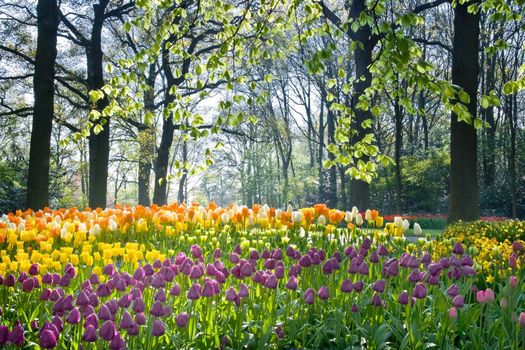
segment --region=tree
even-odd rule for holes
[[[449,222],[460,220],[476,220],[479,216],[479,203],[477,165],[477,137],[474,123],[477,113],[477,100],[479,65],[478,57],[479,43],[479,26],[480,16],[479,12],[470,13],[469,8],[472,2],[458,3],[454,8],[454,28],[452,74],[452,83],[462,88],[464,92],[468,94],[468,98],[463,98],[471,117],[471,123],[466,123],[458,118],[458,113],[453,112],[451,116],[450,147],[451,160],[450,173]]]
[[[54,114],[54,87],[57,34],[59,22],[57,0],[39,0],[37,6],[38,27],[37,48],[35,60],[34,83],[34,108],[31,137],[26,206],[37,210],[49,205],[49,178],[50,156],[50,145],[52,126]]]

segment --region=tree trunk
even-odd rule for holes
[[[509,116],[510,136],[510,151],[509,168],[511,187],[510,185],[511,197],[511,212],[512,218],[517,218],[517,194],[516,171],[516,130],[518,126],[517,123],[517,115],[518,111],[517,104],[517,98],[516,94],[509,96],[509,111],[511,111]]]
[[[395,163],[396,185],[396,212],[401,214],[402,210],[402,187],[401,160],[403,140],[403,113],[402,108],[399,103],[399,99],[400,98],[396,97],[394,103],[395,134]]]
[[[325,144],[324,143],[325,130],[324,123],[324,103],[321,103],[319,119],[319,138],[318,161],[318,201],[323,203],[325,195],[324,186],[324,176],[323,157]]]
[[[41,209],[49,205],[49,183],[50,149],[53,115],[54,117],[54,86],[57,34],[59,20],[56,0],[39,0],[37,5],[38,31],[34,78],[34,111],[32,125],[28,174],[27,185],[27,193],[26,204],[28,208]]]
[[[356,45],[354,50],[355,70],[355,82],[353,87],[352,100],[352,107],[354,114],[354,126],[357,132],[356,136],[352,138],[351,143],[354,144],[359,141],[365,136],[366,132],[362,127],[363,120],[372,119],[371,111],[364,111],[356,107],[360,96],[364,95],[365,90],[371,86],[371,74],[368,67],[372,64],[372,52],[375,45],[371,37],[371,29],[369,25],[363,25],[355,32],[349,29],[348,34],[351,40],[355,42],[359,42],[363,45]],[[363,210],[367,209],[370,205],[370,192],[369,185],[366,181],[352,179],[350,186],[350,200],[352,204]],[[359,15],[366,10],[366,0],[354,0],[351,5],[350,12],[350,18],[355,21],[358,21]],[[363,161],[369,160],[364,157]]]
[[[329,178],[327,198],[326,204],[332,208],[337,208],[337,169],[335,165],[328,168],[329,174]],[[330,107],[331,103],[327,101],[327,138],[328,144],[335,144],[335,135],[336,117],[334,113]],[[332,161],[336,158],[332,152],[328,152],[328,159]]]
[[[152,162],[155,151],[155,129],[149,125],[139,130],[139,162],[138,185],[138,204],[148,206],[151,204],[150,199],[150,177],[152,166]],[[147,82],[149,90],[145,92],[144,101],[145,111],[153,113],[155,108],[154,105],[155,81],[156,76],[155,63],[150,64]]]
[[[479,218],[479,203],[477,169],[477,145],[476,130],[473,125],[458,121],[458,116],[452,113],[451,120],[450,153],[451,157],[450,174],[449,222],[460,220],[472,221]],[[477,116],[477,96],[479,65],[478,59],[479,37],[479,14],[470,14],[467,10],[471,2],[463,4],[456,4],[454,11],[454,33],[453,48],[452,83],[461,87],[471,97],[467,107],[473,119]]]
[[[182,176],[179,181],[178,198],[178,202],[183,204],[186,200],[187,202],[186,193],[186,187],[187,183],[188,171],[185,167],[182,171]],[[183,141],[182,150],[182,161],[184,165],[188,160],[187,149],[187,142]]]
[[[110,148],[110,122],[109,118],[105,117],[93,122],[94,125],[91,131],[89,138],[89,205],[91,208],[106,207],[109,154]],[[101,36],[103,27],[105,10],[110,0],[100,0],[99,4],[94,5],[94,20],[91,35],[90,44],[86,51],[87,55],[87,71],[88,75],[87,80],[89,90],[96,90],[100,89],[104,86],[102,40]],[[107,98],[103,98],[97,102],[96,109],[101,112],[108,104]],[[102,131],[97,134],[94,133],[94,127],[99,124],[103,126]]]

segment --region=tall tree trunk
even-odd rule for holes
[[[403,113],[402,108],[399,103],[399,99],[396,95],[394,103],[395,134],[395,163],[396,185],[396,212],[401,214],[402,208],[402,187],[401,160],[403,141]]]
[[[139,162],[138,185],[138,204],[148,206],[151,204],[150,199],[150,178],[152,166],[152,161],[154,157],[155,149],[155,129],[148,125],[139,130]],[[147,83],[149,90],[145,92],[144,101],[145,109],[147,112],[154,113],[154,100],[155,88],[156,68],[154,63],[150,64],[147,80]]]
[[[326,204],[330,207],[334,208],[337,207],[337,167],[334,165],[329,168],[329,177],[327,199]],[[330,108],[331,103],[327,101],[327,138],[328,144],[335,144],[335,136],[336,118],[335,114]],[[336,158],[332,152],[328,152],[328,159],[332,161]]]
[[[516,134],[518,113],[517,102],[517,98],[516,94],[508,97],[510,106],[509,107],[510,114],[509,115],[510,137],[510,151],[509,168],[511,187],[510,185],[511,197],[511,212],[512,218],[517,218],[517,199],[516,166]]]
[[[479,203],[477,169],[477,145],[476,130],[473,125],[458,121],[458,116],[452,113],[451,120],[450,153],[451,157],[450,174],[449,223],[459,220],[471,221],[479,218]],[[479,65],[478,59],[479,39],[479,13],[473,14],[468,13],[468,8],[472,3],[468,2],[463,4],[458,3],[454,9],[454,29],[452,75],[452,82],[466,91],[470,97],[470,101],[467,107],[473,119],[477,116],[477,96]]]
[[[106,207],[109,154],[110,150],[110,119],[105,117],[93,122],[94,125],[89,136],[89,206],[93,208],[102,207]],[[87,70],[88,74],[87,81],[89,90],[96,90],[101,89],[104,85],[103,69],[102,34],[103,25],[105,18],[105,10],[110,0],[100,0],[99,4],[94,4],[94,20],[91,35],[90,44],[87,48]],[[101,111],[109,104],[107,98],[103,98],[97,102],[96,110]],[[97,134],[94,133],[94,127],[99,124],[103,126],[102,131]]]
[[[319,118],[319,138],[318,161],[318,201],[323,203],[325,194],[324,187],[324,178],[323,157],[325,144],[324,143],[325,134],[324,117],[324,103],[321,103]]]
[[[354,50],[355,72],[355,82],[353,87],[352,100],[352,107],[354,114],[354,127],[357,132],[356,136],[350,140],[353,144],[360,141],[365,135],[366,131],[362,127],[363,121],[373,118],[369,110],[365,111],[356,107],[360,96],[364,95],[365,90],[371,86],[371,74],[368,67],[372,64],[372,52],[375,44],[371,37],[371,29],[369,25],[363,25],[355,32],[349,29],[348,34],[352,41],[361,43],[363,45],[356,45]],[[370,205],[370,190],[369,185],[366,181],[352,179],[350,186],[350,202],[362,210],[367,209]],[[353,20],[357,22],[361,13],[366,10],[366,0],[353,0],[351,4],[349,17]],[[369,160],[364,157],[363,161]]]
[[[54,87],[57,34],[59,21],[57,4],[56,0],[39,0],[37,6],[37,19],[38,27],[37,48],[35,60],[34,83],[34,111],[32,123],[27,189],[26,207],[36,209],[41,209],[49,204],[49,184],[50,150],[51,135],[54,112]]]
[[[182,171],[182,176],[180,180],[179,179],[178,198],[178,202],[181,203],[187,201],[186,195],[187,179],[188,175],[188,171],[185,167]],[[183,140],[182,149],[182,161],[184,165],[188,160],[187,147],[187,142]]]

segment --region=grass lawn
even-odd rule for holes
[[[426,234],[430,234],[432,238],[435,238],[441,234],[444,230],[442,229],[423,229],[423,238]],[[405,234],[405,236],[410,237],[414,237],[413,230],[411,227]]]

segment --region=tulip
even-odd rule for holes
[[[519,317],[519,323],[521,327],[525,327],[525,312],[521,312],[520,316]]]
[[[451,307],[449,310],[449,318],[453,320],[456,320],[457,318],[457,308],[455,307]]]
[[[145,306],[144,300],[140,297],[136,299],[135,299],[132,306],[132,310],[137,313],[141,313],[144,312]]]
[[[406,219],[404,219],[402,223],[402,228],[404,232],[405,232],[409,229],[410,225],[409,221]]]
[[[320,299],[325,300],[329,299],[330,294],[329,292],[329,288],[325,286],[321,287],[320,287],[317,294]]]
[[[401,292],[398,297],[398,302],[403,305],[407,305],[409,301],[409,295],[406,290],[405,290]]]
[[[55,334],[50,330],[45,330],[40,333],[39,339],[39,343],[40,347],[44,348],[49,349],[56,347],[57,343],[57,338]]]
[[[192,285],[187,293],[187,298],[191,300],[196,300],[200,298],[201,296],[201,285],[197,283],[196,283]]]
[[[174,284],[170,290],[170,295],[175,296],[177,296],[181,294],[181,288],[179,284]]]
[[[464,254],[464,249],[461,243],[457,242],[456,242],[453,247],[453,253],[461,255]]]
[[[298,286],[298,281],[296,277],[295,276],[291,276],[287,282],[285,286],[288,289],[292,290],[296,290]]]
[[[197,245],[192,245],[190,250],[193,257],[197,259],[201,257],[202,255],[202,249]]]
[[[113,264],[108,264],[104,266],[102,270],[103,274],[110,276],[111,276],[116,272],[115,267]]]
[[[277,277],[273,274],[271,274],[268,278],[264,284],[265,287],[271,289],[276,289],[278,285],[278,281]]]
[[[132,326],[133,322],[133,320],[130,314],[126,311],[124,311],[122,315],[121,322],[120,320],[119,327],[122,329],[128,329]]]
[[[356,281],[358,282],[354,283],[353,288],[357,293],[358,291],[358,293],[362,291],[364,287],[364,282],[362,281]]]
[[[176,323],[179,328],[184,328],[187,324],[189,320],[189,315],[185,312],[183,312],[177,316],[176,319]]]
[[[315,299],[315,292],[313,288],[309,288],[304,292],[303,297],[304,299],[307,304],[313,304]]]
[[[373,297],[372,298],[371,304],[376,307],[382,306],[383,304],[383,302],[379,294],[380,293],[374,293]]]
[[[382,293],[384,291],[385,287],[385,281],[383,280],[377,280],[373,285],[373,290],[377,292]]]
[[[150,312],[153,316],[160,317],[164,315],[164,312],[163,307],[160,301],[155,301],[152,306],[150,310]]]
[[[239,289],[238,296],[242,298],[249,297],[249,291],[247,286],[243,283],[241,283],[239,287]]]
[[[343,281],[341,287],[341,291],[344,293],[350,293],[353,289],[353,285],[351,280],[347,279]]]
[[[0,345],[5,345],[7,342],[7,338],[9,333],[9,329],[8,327],[4,325],[0,325]]]
[[[418,283],[415,287],[413,293],[413,297],[417,298],[418,299],[422,299],[426,297],[427,293],[427,289],[425,285],[421,283]]]
[[[67,318],[67,322],[71,324],[77,324],[79,323],[81,319],[81,315],[79,310],[77,309],[79,308],[74,308],[70,313]]]
[[[137,313],[135,316],[135,321],[138,325],[142,325],[146,324],[146,318],[144,313]]]
[[[514,275],[509,278],[509,284],[511,287],[512,288],[516,288],[518,285],[518,278]]]
[[[158,301],[162,302],[166,302],[166,295],[163,289],[161,289],[163,288],[159,289],[155,296],[155,300]]]
[[[152,336],[160,336],[164,334],[165,332],[165,328],[163,323],[159,320],[155,320],[153,323],[153,327],[151,332]]]
[[[11,332],[9,333],[7,337],[7,341],[12,343],[18,346],[21,346],[24,342],[25,340],[24,331],[22,327],[18,321],[17,321]]]
[[[484,291],[478,291],[476,294],[476,299],[478,303],[483,304],[486,302],[486,292]]]
[[[495,298],[495,295],[493,290],[489,288],[488,287],[485,291],[486,302],[489,303],[493,302]]]
[[[30,273],[28,274],[35,276],[39,274],[39,267],[37,263],[35,263],[31,265],[28,272]]]
[[[110,341],[109,348],[113,350],[120,350],[125,349],[125,343],[120,333],[116,333],[112,340]]]
[[[361,214],[359,212],[356,217],[356,225],[358,226],[362,226],[363,224],[363,219]]]
[[[127,334],[130,336],[135,336],[139,334],[139,326],[138,324],[133,322],[129,328],[127,330]]]
[[[416,236],[420,236],[422,235],[422,231],[421,227],[418,223],[414,223],[413,229],[415,237]]]
[[[275,332],[277,336],[279,339],[283,339],[285,335],[283,330],[281,326],[276,326],[275,328]]]
[[[114,322],[110,320],[106,320],[102,325],[99,331],[100,337],[105,340],[109,341],[113,339],[117,333],[116,328],[116,326]]]
[[[99,309],[98,313],[97,314],[99,319],[106,321],[107,320],[111,320],[113,319],[113,315],[105,304],[103,304]]]
[[[458,295],[459,291],[459,286],[456,285],[456,284],[452,284],[447,290],[447,295],[451,296],[449,297],[454,297]]]
[[[464,297],[461,295],[459,294],[455,296],[452,302],[454,306],[460,308],[464,306]]]

